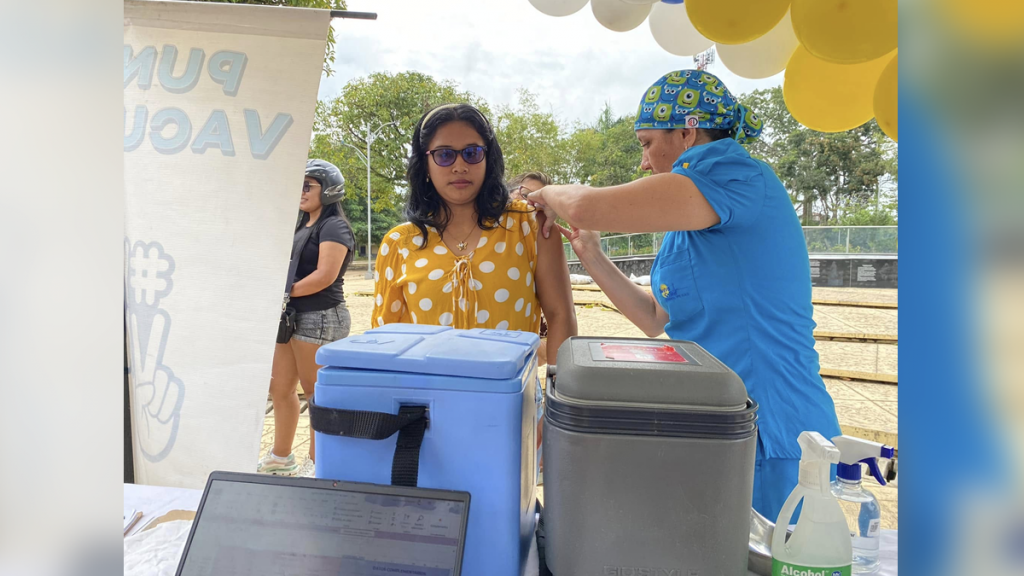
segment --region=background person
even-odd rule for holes
[[[336,166],[323,160],[310,160],[307,164],[300,203],[300,217],[295,229],[292,258],[298,260],[288,306],[295,311],[295,331],[288,343],[276,343],[270,388],[275,424],[274,448],[257,464],[257,471],[270,474],[311,476],[314,471],[315,439],[311,429],[308,458],[300,466],[291,450],[299,418],[300,405],[296,390],[300,381],[307,399],[312,399],[317,372],[320,367],[315,361],[315,355],[320,346],[347,337],[352,323],[343,292],[344,275],[351,260],[355,241],[349,224],[340,203],[344,195],[344,178]]]
[[[509,183],[510,196],[514,200],[525,200],[527,195],[553,183],[548,175],[539,171],[530,171],[516,176]],[[542,312],[540,319],[539,335],[542,340],[541,346],[538,352],[538,366],[545,366],[548,360],[547,339],[548,328],[546,320]]]

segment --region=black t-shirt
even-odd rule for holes
[[[298,249],[298,263],[294,280],[296,283],[314,272],[317,268],[321,242],[335,242],[346,246],[348,250],[337,278],[332,285],[314,294],[290,299],[289,306],[299,312],[326,310],[344,302],[343,287],[343,277],[353,257],[353,250],[355,243],[354,236],[348,223],[342,217],[330,216],[316,223],[310,228],[300,228],[295,234],[293,241],[293,255]]]

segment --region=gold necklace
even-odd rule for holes
[[[457,243],[457,247],[460,252],[466,250],[468,243],[467,245],[468,238],[472,235],[475,227],[470,230],[468,235],[462,241]]]

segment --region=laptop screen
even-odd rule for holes
[[[292,484],[279,479],[266,483],[220,480],[215,477],[210,482],[179,572],[180,576],[278,576],[284,574],[300,576],[379,576],[383,575],[458,576],[469,499],[458,499],[459,493],[374,486],[361,493],[358,485],[319,480],[311,482],[323,487]],[[436,498],[434,494],[451,495],[452,500]],[[423,492],[431,497],[418,497]]]

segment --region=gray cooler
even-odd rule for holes
[[[545,488],[546,562],[554,576],[734,576],[746,575],[757,429],[755,403],[749,399],[740,377],[698,345],[684,341],[577,337],[566,341],[558,350],[557,365],[549,368],[543,442]]]

